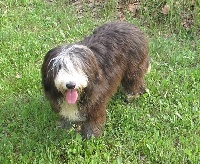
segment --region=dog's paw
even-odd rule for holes
[[[149,95],[150,94],[149,89],[146,88],[146,89],[143,90],[145,91],[135,94],[132,93],[126,94],[127,98],[127,101],[130,102],[131,102],[135,99],[139,97],[143,94],[147,94],[146,93]]]
[[[57,123],[57,127],[59,128],[66,129],[70,129],[71,127],[71,123],[67,120],[63,118],[62,118],[58,120]]]
[[[131,102],[135,99],[141,96],[139,95],[141,94],[134,94],[136,95],[132,94],[127,94],[127,101],[130,102]]]
[[[81,128],[81,132],[80,130],[82,137],[83,140],[93,137],[99,137],[102,133],[102,126],[104,125],[95,125],[91,126],[87,123],[83,124],[83,126]]]

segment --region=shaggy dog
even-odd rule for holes
[[[79,42],[72,44],[57,47],[49,51],[45,56],[41,71],[42,73],[42,83],[45,94],[53,110],[61,115],[66,124],[74,123],[79,126],[79,131],[84,139],[92,136],[96,137],[100,135],[102,131],[106,117],[106,106],[110,98],[117,90],[119,86],[122,86],[123,90],[127,95],[127,98],[130,100],[145,92],[144,76],[148,71],[150,64],[148,54],[148,42],[143,32],[137,27],[135,25],[124,22],[111,22],[103,25],[95,30],[94,30],[93,34]]]

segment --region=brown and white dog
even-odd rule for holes
[[[72,44],[57,47],[49,51],[45,56],[41,71],[42,75],[42,83],[45,94],[53,110],[61,115],[66,124],[74,123],[79,126],[80,130],[79,131],[84,139],[93,136],[98,137],[102,132],[102,131],[106,117],[106,106],[110,98],[117,90],[119,86],[122,86],[123,90],[127,95],[127,98],[130,100],[145,92],[144,76],[150,69],[150,63],[148,53],[148,42],[143,32],[137,27],[135,25],[124,22],[111,22],[103,25],[95,30],[94,30],[93,34],[79,42]]]

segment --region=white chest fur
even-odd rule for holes
[[[61,111],[58,113],[63,117],[69,119],[69,121],[85,121],[85,119],[82,115],[81,117],[79,110],[78,112],[78,108],[77,104],[69,104],[65,101],[63,100],[61,103],[60,108],[61,106]]]

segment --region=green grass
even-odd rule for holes
[[[77,14],[77,7],[68,5],[65,1],[53,2],[34,0],[28,1],[24,0],[16,1],[8,0],[5,2],[0,0],[0,45],[0,121],[0,163],[8,164],[13,163],[92,163],[127,163],[200,163],[200,93],[200,40],[198,35],[181,30],[179,34],[171,34],[170,30],[162,32],[160,27],[152,26],[142,28],[149,36],[150,45],[149,45],[152,62],[152,71],[146,78],[147,83],[150,93],[142,96],[131,103],[126,103],[123,94],[117,93],[108,105],[106,126],[102,137],[85,141],[82,141],[80,135],[75,135],[73,129],[67,131],[56,127],[56,121],[58,116],[52,112],[48,103],[43,96],[41,87],[40,70],[43,58],[46,52],[50,49],[58,45],[72,42],[78,40],[91,33],[95,27],[107,21],[115,19],[115,7],[99,9],[98,8],[95,18],[85,5],[85,12]],[[127,21],[140,25],[139,21],[132,18],[128,12],[126,16]]]

